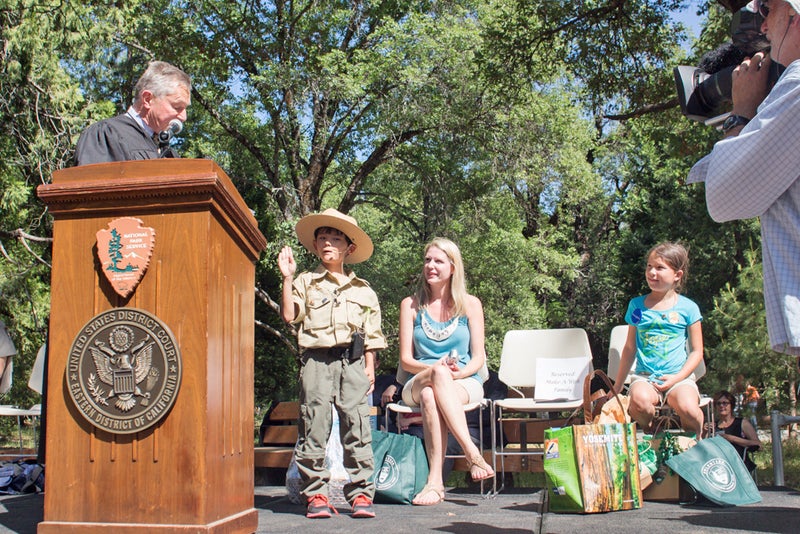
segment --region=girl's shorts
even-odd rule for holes
[[[697,395],[699,402],[700,394],[696,384],[696,378],[694,372],[685,379],[677,383],[664,393],[654,389],[658,393],[662,403],[666,401],[668,397],[676,388],[687,385],[693,388]],[[631,374],[631,386],[638,382],[645,382],[653,384],[655,379],[652,375],[644,374]]]

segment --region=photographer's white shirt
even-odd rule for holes
[[[800,179],[800,83],[800,59],[790,64],[758,109],[757,115],[735,136],[717,142],[711,153],[694,165],[689,174],[688,183],[705,182],[707,207],[712,218],[717,222],[760,217],[761,227],[765,304],[770,342],[773,350],[800,356]]]

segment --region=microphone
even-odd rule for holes
[[[183,127],[183,123],[177,119],[172,119],[167,128],[163,131],[158,134],[159,142],[161,144],[165,144],[169,142],[173,137],[181,132]]]

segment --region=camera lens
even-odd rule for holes
[[[698,75],[698,82],[695,90],[687,102],[687,112],[696,115],[711,116],[723,103],[731,101],[732,78],[732,73],[735,67],[731,66],[710,75],[702,72],[703,76]]]

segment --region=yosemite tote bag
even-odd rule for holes
[[[609,419],[618,418],[618,422],[604,423],[593,423],[596,404],[592,398],[591,381],[597,375],[611,388],[611,383],[602,371],[596,370],[587,376],[584,383],[584,420],[586,424],[545,430],[544,468],[548,489],[548,495],[551,511],[594,513],[641,508],[642,503],[636,425],[628,422],[627,411],[617,395],[606,404],[616,403],[620,409],[609,412]]]
[[[641,508],[642,502],[635,423],[615,423],[611,424],[591,424],[545,430],[544,470],[546,475],[551,512],[577,512],[592,513]]]

